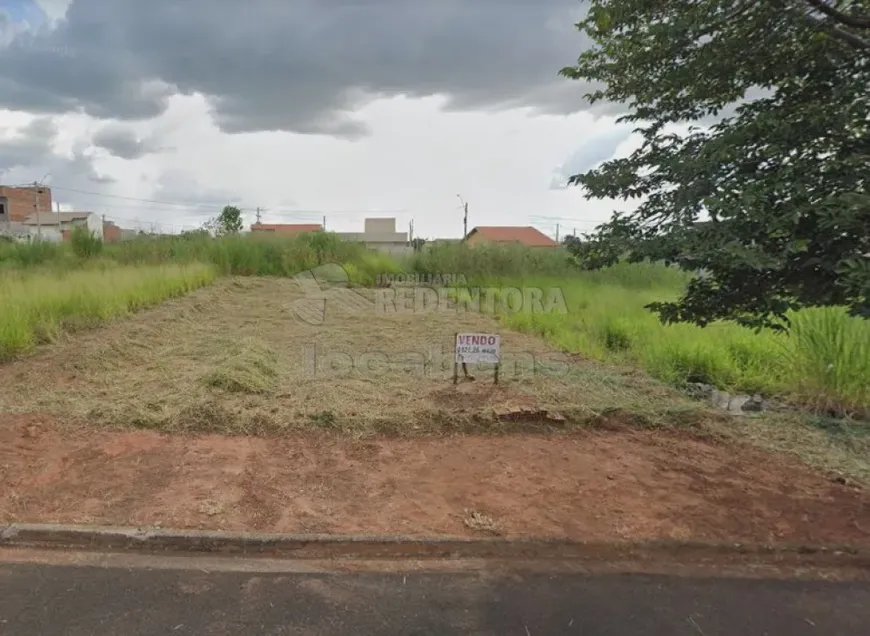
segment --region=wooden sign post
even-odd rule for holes
[[[458,383],[459,375],[459,366],[461,365],[465,378],[471,380],[475,379],[468,374],[467,363],[490,363],[495,365],[494,376],[494,383],[498,385],[499,379],[500,355],[500,336],[496,334],[468,333],[457,333],[455,337],[454,352],[454,369],[453,380],[454,384]]]

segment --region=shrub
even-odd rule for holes
[[[66,252],[64,245],[45,241],[19,242],[15,241],[9,242],[0,242],[0,263],[10,266],[21,267],[31,267],[54,263],[64,263]]]
[[[102,252],[103,246],[103,241],[92,233],[89,229],[80,226],[73,229],[70,236],[70,244],[74,254],[81,259],[89,259],[97,256]]]
[[[411,272],[420,274],[431,275],[463,274],[470,283],[482,285],[502,279],[525,277],[531,275],[541,275],[561,276],[575,274],[576,269],[566,249],[559,247],[548,249],[532,249],[519,245],[484,244],[471,246],[465,243],[427,244],[423,249],[405,258],[402,263]]]

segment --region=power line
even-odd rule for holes
[[[134,225],[138,230],[144,227],[161,229],[166,228],[172,230],[193,230],[200,229],[200,226],[193,225],[168,223],[157,221],[144,221],[140,219],[132,219],[107,215],[103,215],[104,219],[117,224]]]
[[[311,209],[299,209],[297,210],[285,210],[271,211],[270,213],[275,215],[296,216],[322,216],[324,213],[330,216],[337,215],[341,216],[345,215],[380,216],[389,215],[398,216],[410,213],[408,209],[385,210],[373,210],[369,209],[349,210]]]
[[[580,225],[584,224],[595,225],[599,225],[608,221],[609,219],[602,220],[582,219],[571,217],[540,215],[528,215],[527,218],[531,220],[538,220],[541,222],[565,222]]]
[[[164,208],[153,206],[111,205],[113,204],[100,203],[92,206],[90,211],[106,210],[137,214],[141,214],[151,212],[162,212],[175,213],[176,216],[181,215],[189,217],[202,218],[219,215],[219,210],[214,210],[210,211],[194,209],[188,210],[177,208]]]
[[[118,195],[81,190],[59,186],[49,185],[47,188],[54,190],[58,190],[94,196],[117,199],[171,206],[186,207],[204,207],[215,208],[222,207],[218,204],[202,203],[188,203],[170,202]],[[241,211],[255,211],[255,208],[240,208]]]

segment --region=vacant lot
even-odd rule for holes
[[[637,372],[610,370],[559,355],[539,338],[505,331],[502,346],[509,357],[501,371],[502,383],[493,385],[491,369],[476,371],[478,380],[453,386],[452,338],[456,331],[497,329],[490,317],[473,312],[379,312],[374,304],[346,289],[359,304],[348,308],[346,303],[327,301],[323,322],[319,322],[317,302],[305,306],[302,290],[293,279],[227,279],[155,309],[93,331],[76,334],[37,355],[0,368],[0,408],[5,412],[49,414],[71,424],[145,428],[168,432],[208,432],[264,435],[298,429],[334,429],[352,433],[400,433],[511,429],[542,424],[558,428],[602,418],[624,417],[654,425],[703,417],[703,409]]]
[[[676,538],[860,542],[870,541],[870,498],[853,479],[869,476],[866,459],[833,442],[824,432],[776,418],[730,420],[640,374],[556,354],[542,339],[502,329],[484,314],[449,311],[386,311],[361,294],[324,304],[307,301],[294,279],[225,279],[153,309],[60,340],[29,357],[0,367],[0,521],[54,521],[314,532],[541,534],[582,538]],[[498,386],[492,384],[491,369],[471,369],[477,380],[453,385],[450,349],[455,331],[500,330],[506,359]],[[734,443],[735,436],[753,440],[757,445],[795,450],[814,464],[843,471],[848,479],[813,471],[797,459]]]

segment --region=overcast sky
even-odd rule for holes
[[[469,205],[469,229],[477,225],[535,225],[549,234],[588,230],[609,217],[617,203],[585,200],[578,189],[562,187],[567,176],[637,147],[629,128],[614,123],[618,108],[584,103],[585,85],[560,78],[558,70],[574,62],[586,43],[573,26],[584,9],[578,0],[63,0],[0,0],[0,184],[15,184],[47,178],[55,199],[67,206],[101,213],[127,227],[159,225],[164,231],[196,227],[228,202],[244,208],[249,223],[260,206],[264,222],[313,222],[326,216],[328,230],[361,231],[364,216],[396,216],[403,230],[413,218],[417,236],[461,236],[462,222],[459,194]]]

